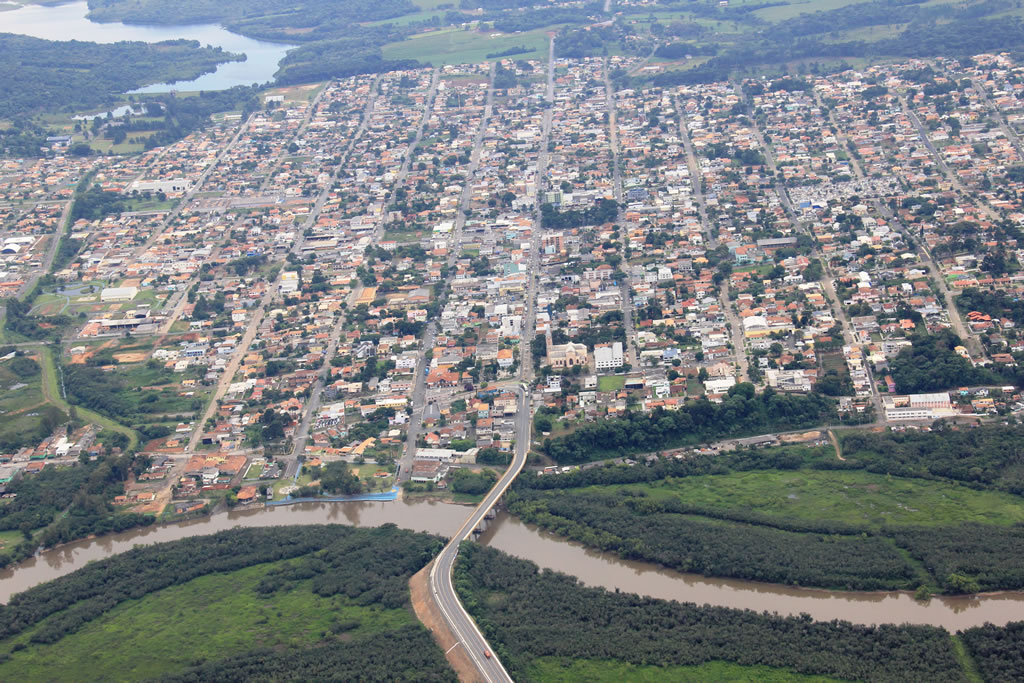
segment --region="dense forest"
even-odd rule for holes
[[[1001,290],[995,291],[980,290],[975,288],[966,288],[956,300],[957,306],[963,314],[976,311],[989,315],[995,318],[1008,318],[1016,324],[1024,324],[1024,300],[1012,296]]]
[[[745,449],[725,454],[652,459],[633,466],[613,465],[586,469],[552,477],[526,472],[518,478],[506,500],[511,511],[523,519],[596,548],[678,569],[711,575],[837,588],[868,589],[874,587],[913,588],[924,584],[952,594],[1024,587],[1024,527],[965,523],[926,527],[886,525],[880,528],[823,517],[812,519],[784,514],[768,515],[742,507],[708,507],[687,501],[686,496],[649,498],[645,486],[621,489],[622,485],[679,482],[688,477],[757,471],[862,470],[875,474],[949,482],[983,490],[1004,491],[1021,495],[1022,426],[991,426],[957,430],[946,428],[932,432],[851,432],[842,439],[846,460],[819,457],[812,449]],[[846,558],[837,565],[832,554]]]
[[[299,0],[295,2],[284,2],[280,0],[186,0],[170,3],[160,0],[89,0],[89,18],[94,21],[107,22],[119,21],[132,24],[182,25],[206,23],[218,23],[235,32],[252,37],[283,40],[290,42],[308,42],[351,34],[352,24],[395,18],[417,11],[417,7],[409,0]]]
[[[672,602],[584,587],[575,578],[548,570],[540,571],[536,565],[475,544],[465,544],[456,567],[455,585],[464,603],[515,680],[531,680],[531,662],[540,657],[619,661],[656,666],[693,665],[715,660],[792,669],[796,672],[852,680],[893,681],[919,680],[956,681],[964,679],[948,633],[940,628],[917,626],[859,626],[840,621],[814,622],[809,617],[789,618],[748,611]]]
[[[1000,627],[990,624],[980,627],[969,629],[961,633],[961,638],[983,678],[990,681],[1017,681],[1024,680],[1024,621],[1018,621]]]
[[[0,33],[0,69],[5,75],[0,82],[0,118],[17,118],[43,111],[77,111],[110,105],[119,100],[121,93],[153,83],[193,79],[204,73],[212,72],[218,64],[240,58],[219,48],[200,47],[198,42],[182,40],[150,44],[135,42],[100,44],[76,41],[58,42],[17,35]]]
[[[343,78],[355,75],[417,68],[422,65],[417,60],[384,60],[380,46],[392,37],[389,32],[379,36],[380,31],[368,28],[354,36],[304,44],[286,54],[275,76],[275,81],[280,84],[307,83],[330,78]]]
[[[972,55],[990,51],[1010,51],[1024,48],[1024,21],[1014,16],[998,15],[1015,7],[1013,0],[987,0],[971,4],[929,4],[913,0],[869,0],[832,9],[801,13],[771,24],[751,13],[759,6],[749,4],[735,7],[696,6],[694,13],[745,26],[748,32],[737,34],[745,38],[717,51],[716,56],[692,69],[667,71],[654,76],[654,84],[662,86],[726,80],[737,71],[746,71],[756,65],[779,64],[803,59],[958,56]],[[874,41],[841,39],[842,32],[869,28],[890,29],[900,27],[894,36]]]
[[[339,642],[333,641],[298,650],[272,651],[262,649],[194,667],[182,673],[169,675],[158,680],[162,683],[205,683],[212,680],[221,683],[279,682],[290,681],[297,683],[312,681],[395,681],[453,682],[457,680],[428,631],[421,626],[407,626],[385,633],[386,639],[374,634]]]
[[[601,199],[593,205],[582,209],[569,209],[562,212],[549,203],[542,204],[541,209],[542,227],[552,229],[567,229],[591,225],[601,225],[615,221],[618,214],[618,204],[614,200],[606,199]]]
[[[851,590],[881,590],[912,589],[924,582],[896,547],[884,538],[811,533],[796,533],[766,526],[724,523],[718,520],[692,518],[692,509],[673,499],[651,499],[631,489],[626,496],[614,491],[560,491],[557,495],[521,492],[509,497],[509,510],[524,520],[597,549],[616,553],[623,558],[650,561],[679,571],[776,583]]]
[[[916,334],[911,337],[912,347],[904,349],[888,363],[898,391],[902,393],[922,393],[945,390],[962,386],[991,385],[1000,385],[1008,382],[1015,383],[1015,374],[1008,370],[977,367],[954,351],[955,347],[962,345],[960,338],[950,331],[934,335]]]
[[[121,494],[135,461],[132,455],[110,455],[72,467],[47,467],[39,473],[20,477],[6,486],[6,492],[16,495],[0,508],[0,530],[21,531],[26,538],[8,554],[0,554],[0,566],[29,557],[40,545],[48,547],[94,534],[101,535],[155,522],[154,516],[125,512],[114,507],[111,502],[114,497]]]
[[[933,431],[878,432],[852,431],[843,436],[842,444],[846,459],[841,465],[846,468],[862,468],[871,472],[905,477],[943,479],[964,483],[973,487],[1007,491],[1024,496],[1024,426],[1016,425],[1005,426],[995,425],[955,429],[945,423],[938,423]]]
[[[755,394],[753,384],[742,383],[730,388],[728,397],[719,405],[704,399],[693,401],[676,411],[656,410],[649,414],[632,413],[625,417],[584,424],[569,435],[553,439],[545,439],[543,448],[547,455],[560,463],[573,463],[632,453],[645,452],[704,442],[718,438],[726,438],[773,431],[784,431],[820,425],[836,418],[835,403],[821,394],[798,395],[778,393],[768,387],[762,394]]]
[[[15,595],[0,610],[0,637],[7,639],[46,620],[45,628],[32,633],[35,642],[55,642],[121,603],[175,585],[179,585],[208,574],[228,572],[250,566],[293,558],[303,558],[272,573],[257,588],[263,594],[288,589],[295,581],[313,579],[313,592],[326,596],[341,593],[363,604],[402,605],[408,600],[408,578],[430,560],[443,543],[433,536],[400,530],[392,524],[366,530],[339,525],[238,529],[161,544],[141,547],[86,566],[66,576]]]

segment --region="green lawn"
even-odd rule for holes
[[[383,55],[385,59],[415,59],[437,66],[450,64],[479,63],[487,60],[486,54],[497,53],[520,45],[530,48],[532,52],[515,55],[515,59],[545,59],[547,52],[548,38],[542,29],[516,34],[502,35],[492,38],[491,34],[452,28],[415,35],[403,41],[383,45]]]
[[[886,525],[942,525],[969,522],[992,524],[1012,524],[1024,521],[1024,500],[1010,494],[977,490],[940,482],[884,476],[861,471],[800,470],[796,471],[767,470],[692,477],[657,482],[646,489],[653,496],[677,496],[687,503],[709,508],[751,510],[769,517],[791,517],[820,521],[829,520],[877,528]]]
[[[601,392],[609,392],[618,391],[624,388],[625,378],[624,376],[602,376],[598,378],[598,390]]]
[[[567,663],[563,658],[538,658],[530,666],[531,679],[544,682],[565,682],[586,681],[590,683],[627,681],[646,683],[660,683],[664,681],[683,683],[703,683],[707,681],[745,683],[782,683],[790,681],[825,683],[836,679],[798,674],[785,669],[778,669],[765,666],[746,666],[725,662],[716,661],[693,666],[641,666],[619,661],[595,660],[573,660]]]
[[[371,635],[413,623],[415,619],[408,610],[358,606],[342,596],[326,598],[313,594],[308,580],[293,590],[277,592],[266,598],[253,589],[262,577],[276,564],[264,564],[229,573],[209,575],[122,604],[52,645],[33,644],[0,664],[0,680],[82,680],[84,671],[91,680],[126,681],[156,678],[204,660],[214,660],[256,649],[311,645],[319,640],[333,622],[358,622],[358,627],[346,632],[354,636]],[[35,629],[6,642],[4,650],[16,643],[27,643]],[[124,653],[141,653],[128,658]]]

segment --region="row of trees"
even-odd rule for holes
[[[756,395],[754,385],[742,383],[730,388],[728,397],[721,403],[713,403],[703,398],[674,411],[655,410],[649,414],[631,413],[625,417],[584,424],[569,435],[553,440],[545,439],[544,452],[559,463],[577,463],[612,456],[651,451],[723,438],[775,431],[784,431],[820,425],[835,418],[835,403],[817,392],[806,395],[782,394],[768,388]]]

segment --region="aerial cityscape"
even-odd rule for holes
[[[92,0],[62,4],[0,3],[0,371],[0,678],[7,680],[462,680],[1006,681],[1024,679],[1024,13],[1010,1],[580,2],[337,0],[321,3]]]

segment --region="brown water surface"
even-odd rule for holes
[[[528,525],[502,511],[479,538],[484,543],[547,568],[576,576],[586,585],[641,594],[657,598],[794,615],[805,613],[818,620],[840,619],[862,624],[885,623],[909,623],[941,626],[953,631],[990,622],[997,624],[1024,619],[1024,593],[1011,592],[963,598],[935,598],[927,603],[916,602],[909,593],[866,593],[799,589],[747,581],[709,578],[667,570],[648,563],[627,561],[583,547]],[[230,512],[176,524],[155,526],[67,544],[0,572],[0,601],[5,602],[15,593],[74,571],[91,561],[103,559],[140,545],[177,540],[239,527],[258,527],[300,524],[337,523],[368,527],[392,522],[403,528],[448,536],[455,532],[470,514],[468,507],[428,501],[398,501],[392,502],[310,503]]]

